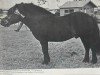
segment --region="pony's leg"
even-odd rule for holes
[[[89,51],[90,47],[88,42],[86,38],[84,37],[80,37],[84,46],[85,50],[85,56],[83,60],[83,62],[89,62]]]
[[[100,44],[98,39],[98,41],[96,41],[97,39],[96,40],[92,39],[91,38],[91,42],[90,40],[91,44],[92,56],[92,61],[90,61],[94,64],[97,63],[97,59],[96,52],[99,48],[100,50],[99,45]]]
[[[97,64],[97,60],[96,51],[96,47],[95,49],[92,45],[91,49],[92,51],[92,59],[91,63],[95,64],[96,62]]]
[[[48,51],[48,42],[46,41],[40,41],[42,47],[42,51],[44,55],[44,60],[42,64],[48,64],[50,61],[50,59]]]
[[[92,39],[91,36],[89,40],[92,53],[92,59],[91,63],[95,64],[96,62],[97,64],[97,60],[96,51],[100,48],[98,48],[100,43],[99,42],[98,38],[95,37],[97,36],[92,36]]]

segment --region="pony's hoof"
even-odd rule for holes
[[[96,64],[97,62],[97,60],[92,60],[91,62],[92,64]]]
[[[98,62],[96,61],[91,61],[92,64],[96,64]]]
[[[89,59],[84,59],[83,62],[88,63],[89,61]]]
[[[42,64],[44,65],[48,65],[50,63],[48,62],[43,61]]]

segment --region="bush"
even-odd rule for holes
[[[0,10],[0,14],[3,14],[3,10],[1,8]]]

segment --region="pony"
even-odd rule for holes
[[[42,64],[48,64],[50,61],[50,57],[48,51],[48,42],[60,42],[68,40],[75,37],[76,38],[80,37],[80,39],[81,39],[85,49],[85,55],[83,61],[84,62],[89,62],[89,51],[91,48],[92,54],[92,61],[90,61],[94,64],[97,63],[97,53],[99,53],[100,52],[100,48],[99,43],[100,45],[99,29],[97,23],[97,21],[91,16],[85,13],[81,12],[74,12],[70,14],[63,16],[57,16],[48,11],[43,8],[38,6],[31,3],[20,3],[15,5],[8,10],[7,16],[6,18],[1,25],[7,27],[5,26],[9,27],[12,24],[20,21],[26,25],[30,30],[34,36],[40,43],[42,47],[42,51],[44,56],[44,60]],[[20,18],[15,20],[15,19],[16,14],[18,14],[17,17]]]

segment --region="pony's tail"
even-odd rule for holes
[[[96,29],[95,30],[94,32],[95,36],[95,43],[94,41],[95,45],[96,53],[98,55],[100,55],[100,32],[97,20],[95,19],[94,23],[92,24],[94,24]]]
[[[96,42],[95,50],[96,48],[96,54],[99,55],[100,55],[100,37],[97,44]]]

